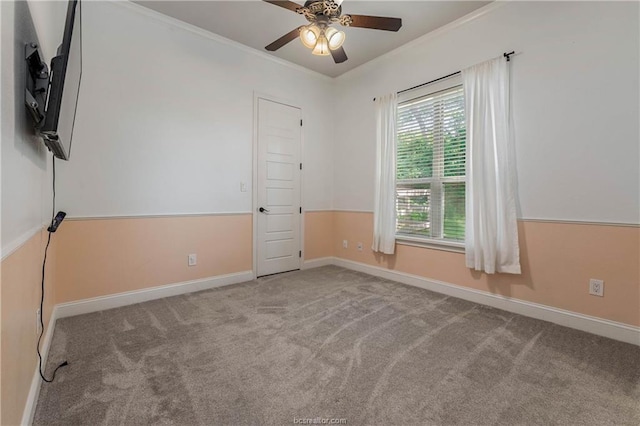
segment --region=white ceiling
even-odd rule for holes
[[[293,29],[308,22],[304,17],[286,9],[261,1],[238,0],[234,1],[152,1],[138,0],[137,3],[154,10],[243,44],[331,77],[335,77],[463,16],[489,3],[489,1],[373,1],[345,0],[342,5],[344,14],[356,14],[397,17],[402,19],[403,25],[399,33],[359,28],[342,28],[346,34],[346,40],[343,46],[349,59],[341,64],[335,64],[331,56],[315,56],[296,39],[275,52],[267,52],[264,47]],[[302,5],[304,0],[295,1]]]

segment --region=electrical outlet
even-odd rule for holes
[[[590,279],[589,284],[589,294],[597,296],[603,297],[604,287],[604,281],[602,280],[594,279]]]
[[[357,250],[359,251],[363,251],[363,244],[362,242],[358,242],[357,245]]]
[[[243,192],[247,192],[247,184],[244,182],[240,182],[240,191]]]
[[[346,249],[348,248],[348,242],[347,240],[343,240],[343,248]]]
[[[189,254],[188,257],[188,266],[195,266],[197,263],[197,255],[195,254]]]
[[[40,322],[41,313],[40,309],[37,309],[36,312],[36,335],[39,335],[42,330],[41,327],[41,320]]]

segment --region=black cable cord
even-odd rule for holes
[[[51,239],[52,232],[48,230],[48,237],[45,249],[42,267],[41,288],[40,309],[40,313],[39,317],[41,330],[38,338],[37,347],[36,347],[39,360],[39,373],[41,377],[45,382],[49,383],[54,381],[56,373],[60,368],[69,364],[66,360],[58,366],[54,371],[51,379],[47,379],[44,374],[42,368],[42,356],[40,350],[40,344],[44,331],[43,312],[43,308],[45,293],[45,275],[47,254]],[[52,214],[52,222],[55,217],[55,201],[56,195],[55,186],[55,157],[52,157],[52,177],[53,185]]]

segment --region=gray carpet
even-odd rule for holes
[[[437,425],[514,425],[518,424],[599,425],[640,425],[640,351],[638,347],[336,267],[326,267],[263,278],[257,281],[58,320],[49,357],[48,371],[66,358],[71,364],[59,371],[55,383],[42,385],[34,423],[38,425],[234,425],[293,424],[301,419],[345,419],[348,425],[432,424]]]

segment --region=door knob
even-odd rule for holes
[[[262,207],[260,207],[259,210],[259,212],[264,213],[266,212],[267,213],[270,211]]]

